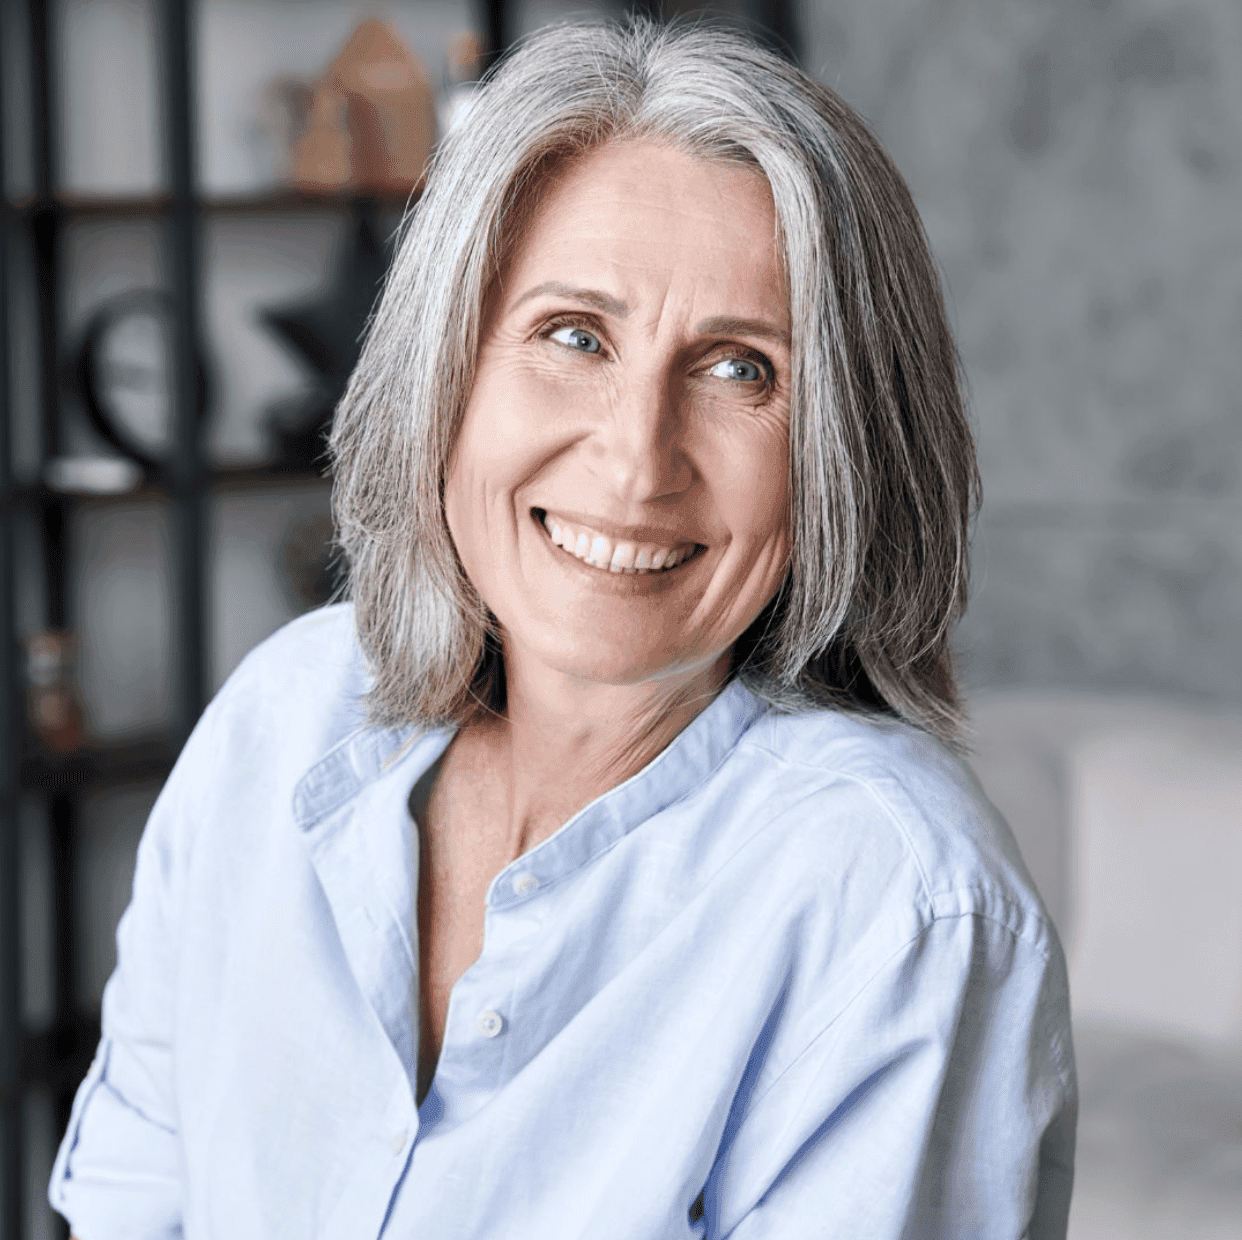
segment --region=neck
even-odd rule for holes
[[[477,762],[486,765],[500,823],[505,823],[509,852],[515,857],[541,841],[592,800],[634,775],[663,750],[718,695],[728,673],[729,653],[661,678],[632,685],[599,684],[554,672],[523,657],[522,651],[505,642],[506,707],[503,716],[489,718],[465,728],[462,736]]]

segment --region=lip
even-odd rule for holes
[[[530,518],[541,541],[557,564],[599,588],[626,595],[660,593],[676,586],[704,559],[705,544],[695,542],[695,552],[671,569],[643,573],[611,572],[588,564],[554,544],[542,518],[551,510],[536,508],[530,510]],[[553,515],[581,525],[586,525],[609,537],[620,540],[661,542],[668,539],[668,545],[693,541],[683,536],[671,536],[668,530],[652,526],[624,526],[556,508]]]

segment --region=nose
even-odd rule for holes
[[[648,503],[678,494],[689,488],[693,471],[686,444],[683,394],[675,380],[655,371],[629,376],[593,435],[596,470],[615,496],[627,502]]]

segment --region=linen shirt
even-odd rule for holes
[[[340,1238],[603,1240],[870,1238],[1064,1237],[1072,1173],[1076,1097],[1063,952],[1009,834],[967,767],[934,740],[898,723],[864,721],[833,712],[779,713],[733,682],[640,773],[600,797],[497,875],[487,890],[483,952],[453,987],[435,1080],[420,1108],[414,1095],[418,1058],[417,829],[407,809],[411,787],[447,747],[452,731],[389,731],[367,726],[359,702],[368,680],[348,607],[334,606],[297,621],[250,654],[204,714],[159,798],[140,844],[132,901],[118,929],[118,966],[104,994],[102,1043],[77,1096],[49,1192],[80,1240]]]

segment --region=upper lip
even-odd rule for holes
[[[541,522],[547,514],[570,525],[584,526],[616,543],[652,544],[669,547],[688,544],[705,545],[691,534],[655,525],[629,525],[610,521],[606,518],[559,508],[547,508],[537,507],[531,510]]]

